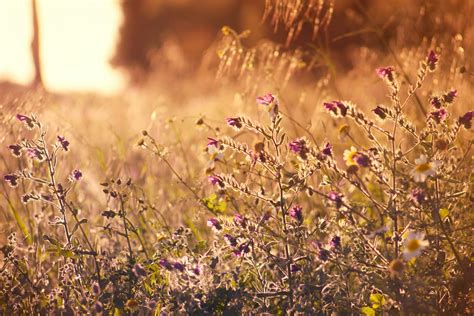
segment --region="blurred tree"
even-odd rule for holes
[[[43,83],[41,67],[40,48],[40,36],[39,21],[37,7],[37,0],[31,0],[32,9],[33,29],[33,38],[31,44],[32,54],[35,74],[34,75],[33,83],[32,83],[34,87],[43,87]]]

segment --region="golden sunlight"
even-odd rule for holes
[[[109,60],[114,51],[122,16],[118,2],[111,0],[96,1],[92,0],[76,1],[50,0],[37,0],[40,28],[40,48],[43,76],[45,85],[49,90],[58,91],[80,91],[84,90],[111,93],[119,90],[124,84],[121,74],[110,66]],[[12,1],[8,0],[0,0],[0,80],[9,80],[22,84],[28,84],[32,79],[34,73],[30,46],[32,35],[32,17],[31,1],[27,0]]]

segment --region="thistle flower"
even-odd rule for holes
[[[431,112],[430,115],[431,118],[438,124],[439,124],[447,118],[447,112],[444,108],[440,108],[439,110]]]
[[[34,123],[33,119],[27,116],[21,114],[17,114],[16,117],[19,121],[24,123],[28,129],[33,129],[34,127]]]
[[[70,145],[69,141],[64,138],[66,137],[60,136],[58,134],[57,139],[60,145],[63,149],[64,151],[68,151],[69,149],[69,145]]]
[[[427,64],[430,71],[434,71],[436,68],[437,64],[439,60],[439,59],[436,53],[432,50],[431,50],[428,55],[427,60]]]
[[[470,129],[472,126],[472,119],[474,115],[474,111],[470,111],[466,113],[458,119],[459,124],[463,125],[466,129]]]
[[[417,182],[424,182],[427,178],[428,176],[432,176],[436,174],[436,170],[438,166],[438,162],[428,162],[427,159],[426,155],[421,155],[420,157],[415,160],[415,167],[412,172],[412,175],[416,183]]]
[[[21,152],[22,146],[15,144],[11,144],[13,145],[9,145],[9,148],[13,156],[17,157],[17,158],[21,156]]]
[[[237,130],[238,130],[242,128],[242,124],[240,118],[227,118],[226,120],[228,125],[232,127]]]
[[[271,93],[267,93],[267,94],[257,97],[256,100],[257,104],[262,105],[268,107],[268,112],[269,112],[272,119],[274,119],[278,113],[278,109],[279,103],[278,99],[272,94]]]
[[[405,248],[403,253],[403,257],[405,260],[409,260],[420,255],[423,249],[429,246],[429,242],[425,240],[424,241],[425,233],[423,232],[410,232],[407,237],[404,241],[404,246]]]
[[[222,228],[221,224],[219,222],[216,218],[210,218],[207,222],[207,226],[211,227],[214,231],[220,231]]]
[[[4,176],[4,180],[12,187],[16,187],[18,184],[18,182],[19,176],[18,176],[15,174],[9,174]]]
[[[289,211],[289,213],[290,217],[291,217],[300,223],[303,221],[302,211],[302,207],[299,205],[294,205]]]

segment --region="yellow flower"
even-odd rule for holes
[[[420,255],[424,248],[428,247],[429,246],[429,242],[425,240],[424,241],[425,233],[421,232],[410,232],[404,242],[405,249],[403,253],[403,258],[407,260],[409,260]]]
[[[346,163],[347,166],[357,165],[357,164],[354,160],[354,158],[358,153],[357,149],[353,146],[352,146],[350,150],[345,150],[343,154],[343,158]]]
[[[425,155],[421,155],[418,159],[415,160],[415,167],[412,171],[412,175],[415,181],[418,182],[424,182],[428,176],[432,176],[436,174],[436,170],[438,166],[438,162],[434,161],[433,162],[429,162],[427,161],[427,157]]]

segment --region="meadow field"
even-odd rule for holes
[[[417,1],[262,0],[258,12],[250,1],[243,16],[258,16],[258,23],[248,30],[221,24],[204,50],[179,50],[179,44],[166,41],[147,58],[147,67],[139,70],[127,59],[124,36],[114,63],[130,78],[127,86],[114,93],[50,91],[47,86],[28,86],[0,80],[0,315],[8,315],[353,315],[468,315],[474,313],[473,170],[474,23],[474,2],[467,0]],[[196,33],[175,33],[187,44]],[[212,9],[213,0],[202,3]]]

